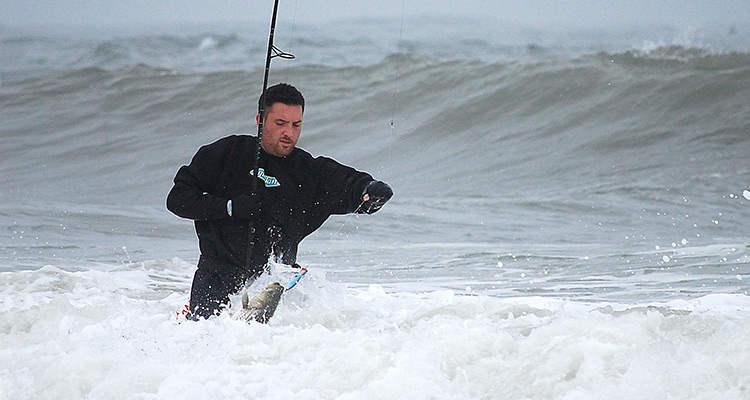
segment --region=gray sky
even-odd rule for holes
[[[443,14],[457,16],[489,16],[531,25],[562,24],[573,23],[584,26],[605,26],[609,24],[656,23],[669,23],[699,27],[715,24],[745,26],[750,20],[750,1],[746,0],[621,0],[529,0],[523,1],[493,0],[281,0],[279,18],[308,22],[322,22],[345,18],[356,18],[372,16],[400,18],[403,9],[404,15]],[[204,22],[210,23],[269,20],[273,4],[272,0],[70,0],[59,1],[39,0],[3,0],[0,4],[0,23],[8,25],[59,26],[84,24],[89,25],[108,26]]]

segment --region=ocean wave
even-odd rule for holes
[[[750,55],[742,53],[714,54],[701,49],[671,47],[644,52],[600,53],[563,60],[548,60],[531,63],[452,60],[395,53],[372,65],[342,67],[305,65],[274,69],[272,79],[288,80],[300,86],[313,100],[308,142],[317,148],[337,148],[339,139],[325,133],[341,131],[340,121],[325,118],[327,114],[352,110],[347,120],[364,127],[394,119],[395,130],[388,140],[375,144],[375,148],[393,146],[414,151],[432,151],[440,147],[451,148],[455,153],[442,152],[446,159],[470,153],[475,161],[463,163],[450,174],[465,174],[481,165],[487,175],[476,180],[485,184],[493,173],[533,162],[555,171],[576,170],[580,160],[644,158],[647,164],[660,165],[677,158],[705,155],[706,146],[722,149],[721,143],[743,146],[747,144],[748,103]],[[144,123],[159,127],[174,123],[175,114],[185,112],[202,116],[201,126],[245,126],[252,130],[249,116],[260,85],[261,71],[186,72],[138,62],[116,68],[86,67],[27,80],[14,84],[4,82],[2,99],[6,121],[14,121],[30,130],[52,131],[62,122],[89,115],[87,124],[105,124],[115,130],[111,134],[140,137],[150,130]],[[24,121],[25,110],[39,107],[55,109],[68,114]],[[412,157],[413,168],[430,162],[431,158]],[[481,136],[486,146],[477,149],[471,137]],[[722,156],[716,152],[717,161],[728,163],[734,152]],[[492,157],[501,149],[515,149],[504,157]],[[364,150],[354,155],[355,159],[370,154]],[[15,130],[5,127],[5,137]],[[180,132],[181,122],[173,126]]]
[[[698,60],[718,53],[737,55],[736,63],[744,63],[748,49],[738,37],[734,46],[726,40],[715,43],[682,38],[679,33],[669,30],[643,33],[645,39],[652,36],[663,38],[659,40],[640,40],[632,33],[579,31],[561,32],[507,27],[490,28],[476,21],[463,21],[446,26],[451,21],[423,19],[414,21],[411,33],[398,35],[399,28],[390,21],[372,20],[349,21],[327,26],[301,24],[292,34],[277,37],[277,45],[298,56],[293,65],[324,65],[342,67],[376,64],[390,55],[402,53],[417,57],[431,57],[446,60],[472,60],[489,63],[531,63],[573,59],[583,56],[600,53],[604,56],[619,56],[626,62]],[[216,27],[211,29],[195,27],[167,33],[148,34],[133,32],[127,35],[97,34],[84,35],[10,32],[0,38],[0,50],[8,56],[0,60],[0,68],[6,76],[37,74],[43,72],[90,67],[117,68],[140,63],[179,70],[205,72],[227,69],[254,69],[262,65],[266,55],[267,35],[256,29],[244,30]],[[676,35],[680,40],[663,39]]]
[[[646,50],[634,49],[615,54],[601,53],[597,56],[606,61],[615,62],[635,66],[657,67],[658,66],[671,67],[683,65],[706,70],[744,69],[750,62],[750,53],[738,51],[717,51],[706,48],[697,47],[665,46]]]

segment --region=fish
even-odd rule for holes
[[[247,292],[244,293],[242,299],[242,309],[236,312],[232,317],[234,319],[244,321],[248,323],[255,321],[264,324],[268,322],[273,315],[278,305],[285,288],[279,282],[274,282],[261,291],[261,292],[250,300]]]

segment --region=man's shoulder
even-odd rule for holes
[[[221,138],[210,144],[211,145],[231,145],[252,144],[256,144],[256,137],[246,134],[233,134]]]
[[[221,138],[200,147],[202,151],[217,151],[228,150],[239,147],[254,147],[256,144],[256,137],[242,134],[233,134]]]
[[[307,152],[308,159],[308,163],[316,169],[320,171],[325,174],[332,173],[335,171],[340,171],[342,168],[347,169],[354,169],[340,162],[329,156],[321,155],[313,156]]]
[[[303,161],[309,161],[314,159],[314,157],[307,151],[299,147],[295,147],[292,156],[297,159]]]
[[[321,155],[313,157],[313,162],[314,162],[320,165],[327,166],[337,167],[342,166],[346,167],[347,166],[343,164],[336,160],[331,157],[323,155]]]
[[[314,156],[309,152],[299,147],[296,147],[293,156],[299,160],[302,161],[315,164],[327,164],[331,163],[340,164],[340,163],[332,158],[327,156],[321,155]]]
[[[289,165],[298,170],[303,171],[307,174],[325,174],[332,169],[335,169],[342,164],[329,157],[325,156],[314,156],[309,152],[301,148],[297,147],[290,157],[288,157],[290,163]]]

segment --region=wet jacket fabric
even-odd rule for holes
[[[210,259],[215,269],[227,268],[226,272],[243,270],[252,275],[260,274],[272,254],[279,262],[290,265],[296,261],[297,250],[299,242],[320,227],[330,215],[351,213],[357,210],[365,187],[373,180],[372,176],[325,157],[315,157],[298,147],[287,157],[277,157],[261,150],[258,178],[253,175],[256,153],[256,136],[232,135],[200,148],[189,164],[180,168],[174,179],[174,185],[167,198],[167,208],[178,216],[194,220],[202,259]],[[250,221],[228,216],[227,201],[252,192],[254,179],[258,179],[257,190],[260,205]]]

